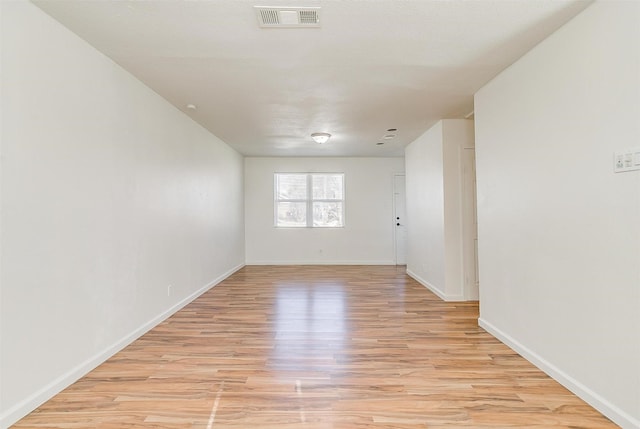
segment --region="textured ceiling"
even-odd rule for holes
[[[451,0],[447,1],[409,0],[372,0],[268,1],[268,6],[320,6],[322,19],[320,28],[260,29],[253,6],[266,3],[246,0],[184,1],[109,1],[47,0],[34,3],[120,65],[231,146],[247,156],[402,156],[404,147],[442,118],[462,118],[473,110],[473,92],[590,4],[586,1],[540,0]],[[328,132],[333,135],[329,142],[320,146],[309,138],[312,132]],[[388,128],[398,128],[395,139],[383,140]],[[195,111],[186,108],[187,103],[198,106]]]

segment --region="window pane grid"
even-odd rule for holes
[[[322,227],[335,228],[344,226],[344,174],[340,173],[275,173],[275,204],[274,211],[276,227]]]

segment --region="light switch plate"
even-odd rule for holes
[[[640,147],[636,147],[614,153],[614,172],[617,173],[632,171],[636,170],[640,170]]]

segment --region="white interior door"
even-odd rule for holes
[[[466,300],[479,300],[479,284],[477,251],[478,247],[477,224],[476,178],[475,169],[475,150],[472,148],[464,148],[462,152],[463,178],[462,182],[463,190],[463,254],[464,276],[464,294]]]
[[[406,208],[405,201],[406,196],[405,187],[405,175],[397,174],[394,177],[394,217],[395,239],[395,249],[396,265],[406,265],[407,261],[406,249],[407,247]]]

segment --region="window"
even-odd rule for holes
[[[275,226],[280,227],[344,227],[344,173],[276,173],[274,177],[275,185]]]

